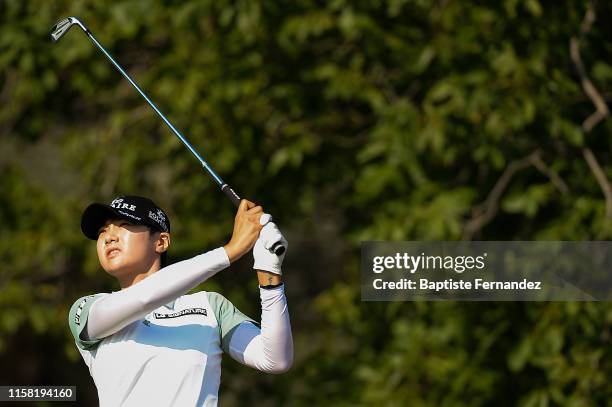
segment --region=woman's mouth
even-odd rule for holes
[[[116,257],[118,254],[119,256],[120,251],[118,248],[111,248],[106,251],[106,257],[110,259]]]

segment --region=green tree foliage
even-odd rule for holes
[[[590,3],[577,1],[505,0],[496,2],[429,0],[290,2],[188,0],[184,1],[50,2],[7,0],[0,2],[0,203],[0,356],[3,366],[1,383],[46,384],[79,383],[85,403],[96,402],[95,390],[70,338],[66,323],[67,308],[82,294],[118,289],[100,269],[92,242],[88,244],[79,231],[80,212],[90,201],[105,201],[124,192],[151,196],[169,212],[173,225],[172,261],[218,246],[229,235],[234,210],[195,161],[129,85],[77,28],[55,45],[48,35],[54,22],[70,14],[80,17],[210,163],[244,196],[261,203],[280,222],[291,243],[286,273],[297,354],[294,369],[284,376],[263,376],[226,359],[221,392],[222,404],[365,405],[610,405],[612,308],[606,303],[361,303],[359,297],[359,243],[364,240],[591,240],[612,238],[605,194],[612,176],[611,121],[604,116],[591,127],[584,123],[597,109],[582,85],[587,76],[606,103],[612,88],[610,5],[602,1],[593,7],[595,21],[584,23]],[[202,287],[219,290],[252,316],[258,314],[256,284],[247,259]],[[584,71],[582,77],[568,45],[575,37]]]

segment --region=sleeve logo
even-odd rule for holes
[[[158,319],[163,319],[174,318],[186,315],[197,314],[207,316],[207,310],[203,308],[191,308],[189,309],[181,310],[181,311],[169,314],[166,314],[154,313],[155,318]]]
[[[81,315],[84,307],[89,298],[90,297],[83,299],[79,304],[76,311],[75,316],[75,323],[80,326]]]

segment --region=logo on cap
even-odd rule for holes
[[[148,216],[162,227],[164,231],[168,230],[166,222],[166,218],[164,212],[160,209],[158,209],[156,213],[155,213],[150,210]]]
[[[127,209],[131,211],[135,211],[136,210],[136,206],[132,204],[123,203],[124,199],[122,198],[116,198],[118,199],[114,199],[111,203],[110,206],[117,209]]]

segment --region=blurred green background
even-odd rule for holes
[[[612,238],[612,125],[606,106],[612,98],[612,6],[611,2],[518,0],[482,1],[425,0],[292,2],[204,0],[172,1],[34,1],[0,0],[0,384],[78,385],[78,406],[98,403],[94,384],[69,335],[67,309],[80,295],[117,290],[118,284],[99,267],[94,244],[80,233],[80,215],[87,204],[127,193],[148,195],[169,212],[173,229],[170,261],[178,261],[224,244],[230,235],[234,208],[189,153],[82,32],[75,28],[56,45],[49,38],[50,29],[61,17],[78,16],[221,175],[243,196],[260,203],[274,216],[291,243],[284,267],[296,349],[295,367],[282,376],[260,374],[225,357],[220,394],[221,406],[257,405],[522,406],[612,406],[612,308],[609,303],[362,303],[359,290],[359,248],[362,240],[607,240]],[[257,282],[248,257],[198,288],[220,291],[250,316],[259,317]]]

